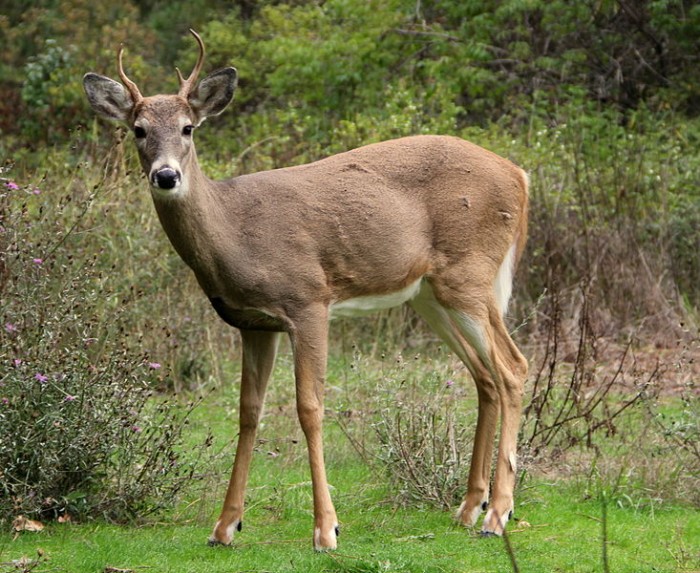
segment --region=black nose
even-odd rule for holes
[[[154,185],[162,189],[172,189],[176,187],[180,181],[180,174],[175,170],[169,167],[164,167],[153,174],[153,181]]]

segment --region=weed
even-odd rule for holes
[[[428,374],[425,378],[409,374],[408,367],[400,357],[395,368],[385,379],[384,397],[387,401],[381,408],[374,426],[379,445],[378,456],[396,493],[394,500],[402,504],[430,504],[446,509],[452,508],[465,494],[473,431],[470,416],[464,415],[464,408],[460,408],[460,384],[456,384],[453,378],[445,378],[440,372]]]
[[[0,191],[0,296],[0,455],[0,514],[6,518],[18,513],[42,517],[103,515],[117,520],[142,516],[171,502],[196,473],[197,459],[185,461],[178,451],[181,435],[196,400],[180,411],[169,409],[166,401],[154,401],[153,390],[164,377],[161,365],[145,352],[142,337],[130,335],[127,309],[138,293],[120,297],[109,286],[98,249],[87,249],[81,233],[99,187],[88,193],[74,192],[47,198],[44,187],[7,182]]]

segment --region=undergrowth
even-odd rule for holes
[[[61,190],[49,179],[22,184],[5,176],[0,183],[0,517],[7,524],[16,514],[46,518],[67,515],[77,518],[101,516],[119,520],[141,517],[173,503],[182,489],[196,477],[208,448],[206,442],[199,455],[183,457],[181,450],[182,435],[195,402],[176,409],[154,394],[166,378],[166,366],[148,352],[143,336],[133,330],[133,307],[142,296],[135,287],[119,292],[110,280],[116,267],[96,240],[95,219],[88,215],[105,186],[99,182],[91,189],[70,182]]]

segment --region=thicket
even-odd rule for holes
[[[145,401],[148,390],[193,389],[223,372],[215,356],[230,355],[234,332],[219,323],[158,228],[127,132],[95,119],[84,98],[80,79],[89,70],[116,78],[116,49],[124,42],[126,70],[146,94],[175,90],[174,66],[187,71],[197,54],[187,28],[199,30],[208,48],[206,70],[233,64],[240,72],[239,88],[231,109],[196,132],[200,159],[213,178],[300,163],[374,141],[417,133],[459,134],[514,160],[532,175],[530,240],[512,306],[512,322],[537,371],[525,431],[534,451],[586,440],[578,425],[563,426],[572,413],[545,399],[557,395],[566,402],[567,390],[552,389],[562,377],[577,396],[607,377],[591,375],[591,362],[605,355],[604,348],[649,348],[670,354],[668,372],[684,349],[697,349],[700,284],[700,87],[696,76],[700,57],[700,7],[692,0],[613,0],[570,2],[564,0],[378,1],[129,1],[45,0],[31,4],[8,0],[0,13],[0,316],[0,427],[3,485],[14,483],[5,499],[34,500],[79,497],[112,472],[118,447],[135,448],[120,438],[145,435],[114,430],[141,424],[117,407],[124,383],[139,401],[132,409],[158,427],[169,427]],[[27,438],[55,448],[45,463],[59,463],[63,494],[41,488],[61,480],[44,471],[7,480],[8,468],[28,468]],[[82,461],[58,453],[76,442],[61,429],[86,418],[86,436],[111,426],[108,442]],[[621,386],[616,403],[577,401],[575,419],[605,431],[609,413],[642,390]],[[698,406],[693,375],[685,379],[686,415],[662,426],[689,449],[699,431],[692,421]],[[425,338],[413,316],[388,314],[379,322],[391,344]],[[361,321],[352,333],[361,338],[377,323]],[[165,452],[176,452],[179,433],[169,433]],[[24,511],[43,511],[40,503],[21,506]],[[654,374],[652,382],[663,387],[666,378]],[[147,363],[163,364],[158,377]],[[156,484],[143,499],[166,486]],[[93,397],[76,403],[81,391]],[[105,460],[98,468],[88,459]]]

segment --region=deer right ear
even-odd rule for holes
[[[129,93],[123,85],[109,78],[93,73],[87,73],[83,79],[83,85],[89,102],[94,111],[103,118],[114,120],[126,121],[129,117],[134,105],[134,103]]]

